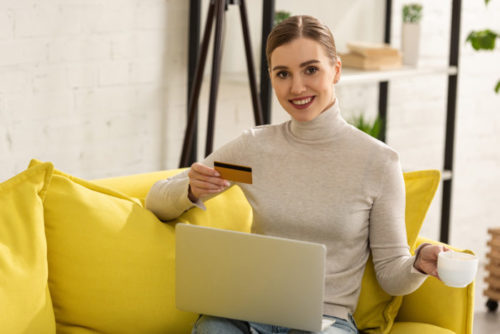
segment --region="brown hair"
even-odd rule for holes
[[[268,66],[270,66],[270,61],[271,53],[278,47],[293,41],[298,38],[302,37],[311,39],[319,43],[323,46],[328,57],[329,57],[333,63],[337,57],[335,44],[333,36],[329,28],[314,17],[305,15],[299,16],[292,16],[284,20],[273,28],[267,39],[266,48],[266,54]]]

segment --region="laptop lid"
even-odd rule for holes
[[[324,281],[326,248],[321,244],[267,236],[178,223],[176,227],[176,307],[181,310],[228,318],[269,324],[309,331],[320,331],[322,327]]]

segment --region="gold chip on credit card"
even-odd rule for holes
[[[222,178],[227,180],[244,183],[252,184],[252,169],[251,167],[232,164],[215,161],[214,164],[214,169],[219,172]]]

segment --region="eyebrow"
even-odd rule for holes
[[[319,63],[319,60],[313,59],[302,63],[298,66],[303,67],[304,67],[311,64],[315,63]],[[287,66],[279,65],[274,67],[273,67],[272,71],[285,69],[289,68]]]

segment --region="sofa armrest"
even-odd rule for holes
[[[404,296],[402,304],[397,316],[396,321],[405,322],[420,322],[432,324],[441,327],[449,329],[458,334],[467,334],[472,333],[474,297],[474,282],[463,288],[455,288],[449,287],[434,277],[429,277],[420,288],[411,294]],[[417,246],[425,242],[443,245],[455,251],[464,251],[435,241],[419,237],[417,241]],[[464,252],[472,253],[470,250]]]

